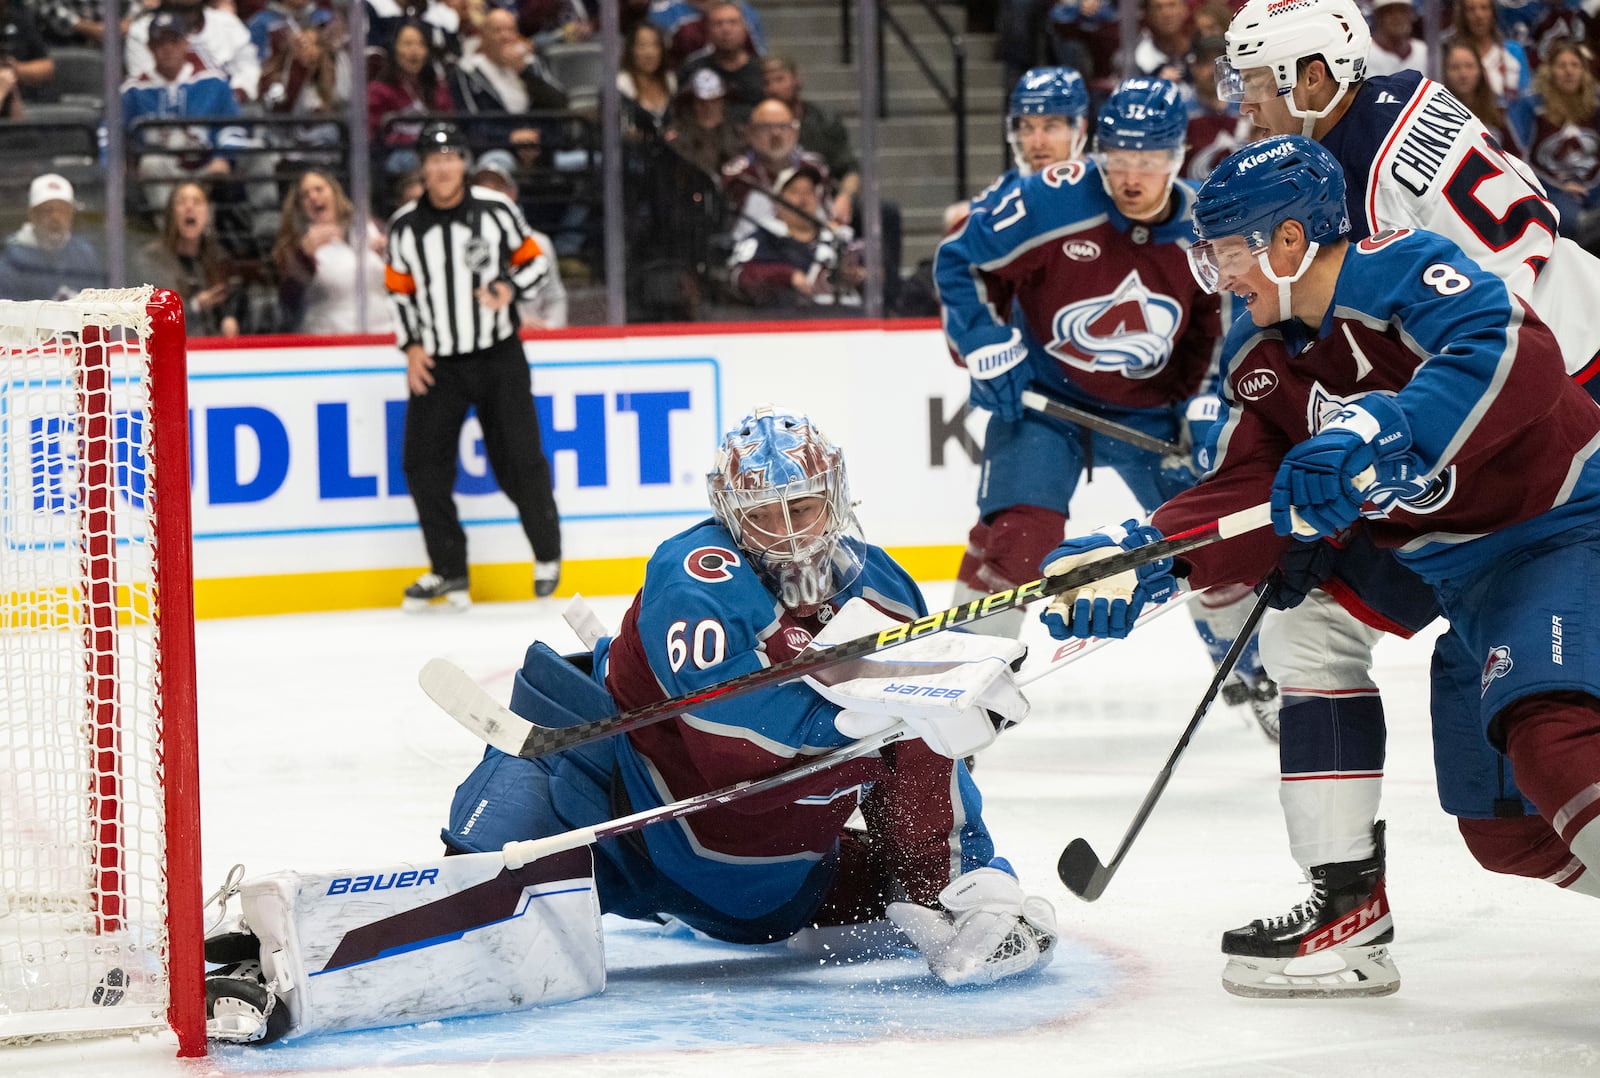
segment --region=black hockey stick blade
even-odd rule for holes
[[[699,690],[594,721],[569,727],[549,728],[531,722],[521,747],[495,745],[510,754],[533,759],[641,728],[709,704],[735,698],[764,687],[783,683],[896,646],[909,640],[971,622],[1090,584],[1165,558],[1176,556],[1218,541],[1241,535],[1270,523],[1270,507],[1263,503],[1149,544],[1106,557],[1059,575],[1042,578],[870,634],[820,649],[808,649],[790,659],[764,667]]]
[[[1086,901],[1094,901],[1102,894],[1114,871],[1101,864],[1093,849],[1084,838],[1074,838],[1063,851],[1058,861],[1058,876],[1074,894]]]
[[[1232,645],[1220,663],[1205,693],[1163,767],[1154,780],[1109,863],[1104,866],[1084,838],[1076,838],[1064,849],[1058,861],[1058,875],[1064,885],[1085,901],[1094,901],[1099,897],[1124,860],[1170,781],[1181,758],[1224,683],[1232,672],[1266,610],[1277,583],[1278,575],[1275,571],[1263,586]]]

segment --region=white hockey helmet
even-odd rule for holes
[[[1290,113],[1303,119],[1305,137],[1310,137],[1316,120],[1328,114],[1345,94],[1365,78],[1371,42],[1370,30],[1355,0],[1247,0],[1225,31],[1226,54],[1216,61],[1218,97],[1235,103],[1262,99],[1258,90],[1247,86],[1242,72],[1263,67],[1270,71],[1276,96],[1287,97]],[[1294,101],[1291,92],[1297,80],[1300,61],[1320,56],[1340,89],[1323,110],[1302,110]]]

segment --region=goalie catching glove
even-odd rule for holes
[[[1147,603],[1165,601],[1178,587],[1172,573],[1172,560],[1168,557],[1056,595],[1040,616],[1053,638],[1125,637]],[[1058,576],[1119,553],[1132,550],[1164,538],[1158,529],[1131,519],[1118,526],[1106,526],[1090,534],[1066,540],[1046,557],[1041,569],[1046,576]]]
[[[926,960],[931,971],[951,987],[987,984],[1049,964],[1058,934],[1054,909],[1044,897],[1026,895],[1004,859],[995,859],[990,866],[966,873],[951,883],[939,894],[940,910],[902,901],[888,905],[888,916],[906,935]]]
[[[945,630],[856,660],[832,671],[806,676],[804,680],[825,699],[843,709],[835,719],[836,729],[854,740],[873,735],[902,721],[935,752],[953,759],[968,756],[992,743],[1000,731],[1023,720],[1030,705],[1015,684],[1013,666],[1019,664],[1027,649],[1014,639]],[[857,597],[845,605],[813,643],[824,647],[900,624]]]

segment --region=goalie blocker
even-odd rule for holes
[[[596,995],[605,987],[603,939],[590,850],[578,848],[510,870],[500,854],[478,854],[350,872],[312,874],[284,871],[245,881],[239,889],[245,935],[231,934],[208,941],[208,960],[232,960],[207,974],[207,1034],[217,1040],[264,1043],[286,1034],[311,1035],[517,1010]]]

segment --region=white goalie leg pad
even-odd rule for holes
[[[504,1012],[587,997],[604,990],[604,949],[591,852],[585,847],[541,859],[516,870],[507,869],[500,854],[476,854],[393,866],[373,871],[313,874],[284,871],[245,881],[240,891],[245,920],[261,941],[261,963],[268,986],[290,1010],[290,1034],[302,1035],[407,1024],[437,1019]]]
[[[987,867],[963,874],[939,894],[946,913],[913,903],[891,903],[887,910],[890,918],[922,953],[932,972],[951,987],[987,984],[1047,965],[1053,956],[1057,933],[1055,912],[1046,898],[1025,895],[1016,878],[998,869]]]
[[[1250,998],[1323,998],[1384,996],[1398,991],[1401,976],[1384,944],[1325,949],[1303,957],[1281,958],[1229,955],[1222,976],[1223,987],[1232,995]]]

